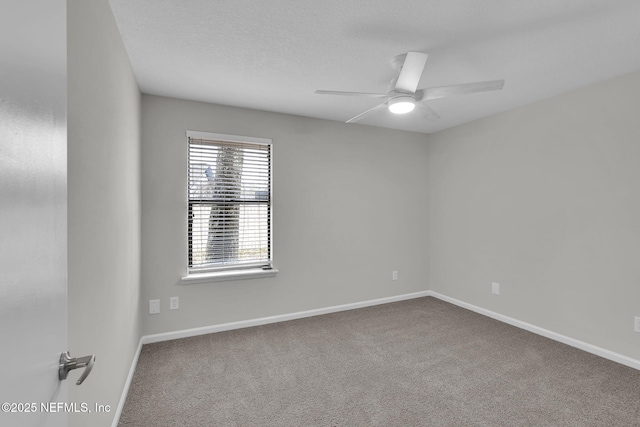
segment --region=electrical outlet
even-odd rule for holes
[[[179,309],[179,297],[175,296],[177,297],[170,297],[170,302],[169,306],[170,310],[174,310]]]
[[[158,299],[154,299],[156,300],[149,300],[149,314],[156,314],[160,313],[160,300]]]
[[[636,332],[640,332],[640,317],[634,317],[634,331]]]
[[[499,295],[500,293],[500,284],[496,282],[492,282],[492,294]]]
[[[392,274],[392,280],[398,280],[398,271],[393,271]]]

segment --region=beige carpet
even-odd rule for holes
[[[430,297],[268,325],[147,345],[143,347],[119,426],[316,426],[339,427],[376,426],[640,426],[640,371],[604,359],[519,329]]]

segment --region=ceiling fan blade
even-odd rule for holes
[[[430,106],[423,102],[421,102],[416,104],[421,113],[422,116],[426,119],[431,121],[432,120],[436,120],[440,118],[439,114],[430,107]]]
[[[424,101],[443,98],[460,95],[497,90],[501,90],[504,86],[505,80],[495,80],[493,81],[489,81],[469,83],[438,87],[428,88],[416,91],[416,101]]]
[[[379,109],[382,107],[386,106],[387,102],[380,104],[362,113],[346,121],[345,123],[353,123],[359,120],[366,115]]]
[[[395,86],[395,90],[398,90],[410,93],[415,93],[424,69],[428,55],[426,53],[416,52],[408,52],[405,59]]]
[[[321,90],[316,90],[315,92],[316,94],[331,95],[355,96],[364,97],[385,98],[389,95],[385,94],[372,93],[354,92],[335,91]]]

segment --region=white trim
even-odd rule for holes
[[[195,131],[187,130],[186,133],[187,137],[206,139],[212,140],[229,142],[246,143],[252,143],[267,144],[272,145],[273,143],[272,139],[266,138],[244,136],[224,134],[208,132]]]
[[[266,270],[259,268],[253,269],[227,270],[223,271],[191,274],[181,277],[181,284],[186,285],[200,283],[204,283],[237,280],[274,277],[278,274],[279,270],[271,268]]]
[[[297,319],[315,316],[366,307],[428,296],[430,291],[423,291],[414,293],[382,298],[378,299],[346,304],[280,315],[259,318],[227,323],[195,328],[151,335],[143,336],[141,340],[143,344],[153,343],[219,332],[263,325]]]
[[[138,362],[142,347],[143,343],[141,338],[138,344],[137,349],[132,360],[131,366],[126,380],[124,385],[120,399],[113,418],[112,427],[117,427],[121,416],[122,412],[129,390],[135,371]]]
[[[483,308],[449,297],[432,291],[428,291],[429,295],[442,300],[491,318],[545,337],[565,344],[632,368],[640,370],[640,360],[635,359],[579,340],[515,319]]]

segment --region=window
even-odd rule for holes
[[[272,275],[272,252],[271,155],[272,149],[271,140],[266,139],[188,131],[188,268],[189,274],[183,281],[199,277],[244,278],[247,274],[261,276]]]

